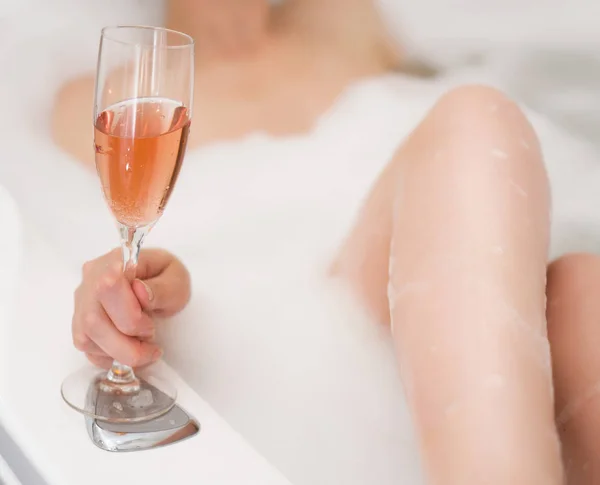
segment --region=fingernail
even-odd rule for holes
[[[144,281],[140,280],[138,280],[144,287],[146,291],[148,298],[149,301],[152,301],[154,297],[153,293],[151,289]]]
[[[153,353],[152,358],[153,363],[155,361],[156,361],[161,358],[163,354],[163,350],[162,349],[158,349]]]

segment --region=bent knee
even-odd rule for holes
[[[528,119],[518,105],[500,91],[491,87],[476,85],[465,85],[451,90],[441,97],[430,112],[426,120],[431,122],[436,137],[458,150],[466,148],[481,155],[478,161],[502,161],[506,164],[527,162],[541,165],[542,159],[536,134]]]
[[[523,201],[534,202],[546,212],[549,202],[549,192],[548,179],[536,134],[522,110],[502,92],[490,87],[474,85],[469,85],[452,89],[440,98],[411,136],[401,152],[405,163],[413,167],[425,165],[427,170],[439,174],[446,180],[455,180],[458,187],[476,186],[500,197],[507,195]]]
[[[496,113],[501,106],[510,106],[518,110],[518,106],[504,93],[500,90],[491,86],[474,84],[468,84],[452,88],[440,97],[435,106],[440,106],[448,105],[454,108],[461,106],[467,109],[477,109],[484,108],[489,112]]]
[[[578,292],[577,288],[596,282],[600,285],[600,256],[588,253],[571,253],[563,256],[551,263],[548,268],[548,294],[560,291]]]
[[[476,122],[488,129],[501,126],[505,129],[512,129],[512,127],[495,121],[505,121],[510,117],[515,118],[519,123],[531,128],[525,115],[517,104],[501,91],[493,87],[482,85],[463,85],[451,89],[441,96],[435,104],[431,112],[432,115],[446,123],[450,122],[454,125],[458,123],[471,123]]]
[[[450,90],[439,99],[412,135],[408,142],[419,147],[422,152],[426,152],[435,158],[440,158],[452,163],[501,167],[510,171],[520,165],[524,165],[536,171],[536,175],[546,178],[538,139],[532,126],[519,106],[495,88],[475,85],[467,85]]]
[[[585,322],[592,315],[600,315],[600,301],[597,297],[600,292],[600,256],[584,253],[576,253],[563,256],[549,265],[547,275],[547,309],[549,336],[553,341],[557,335],[561,335],[561,330],[557,326],[557,322],[566,323],[571,327],[578,322]]]

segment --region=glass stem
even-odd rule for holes
[[[120,235],[122,249],[123,263],[123,272],[127,279],[131,282],[135,279],[137,264],[143,241],[153,225],[138,227],[128,227],[118,222],[118,228]],[[120,384],[126,387],[131,391],[139,390],[139,383],[131,367],[114,360],[111,368],[108,372],[106,378],[115,384]]]

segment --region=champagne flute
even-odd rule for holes
[[[123,252],[123,271],[130,282],[134,278],[139,253],[144,239],[162,214],[174,187],[184,157],[192,114],[194,63],[194,42],[190,36],[169,29],[141,26],[104,27],[101,36],[97,69],[93,117],[96,166],[106,201],[116,220]],[[71,407],[88,416],[105,421],[127,423],[144,421],[165,414],[175,404],[176,392],[175,387],[148,373],[144,380],[137,377],[132,368],[115,361],[108,373],[87,367],[67,378],[61,389],[63,398]]]

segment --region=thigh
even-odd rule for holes
[[[373,189],[354,230],[343,249],[337,266],[358,290],[369,306],[380,318],[391,322],[401,373],[421,443],[424,466],[432,483],[524,483],[545,485],[561,483],[561,464],[552,403],[549,345],[546,337],[545,290],[549,227],[549,190],[539,145],[532,128],[517,106],[493,89],[475,86],[457,89],[443,97],[401,147]]]

